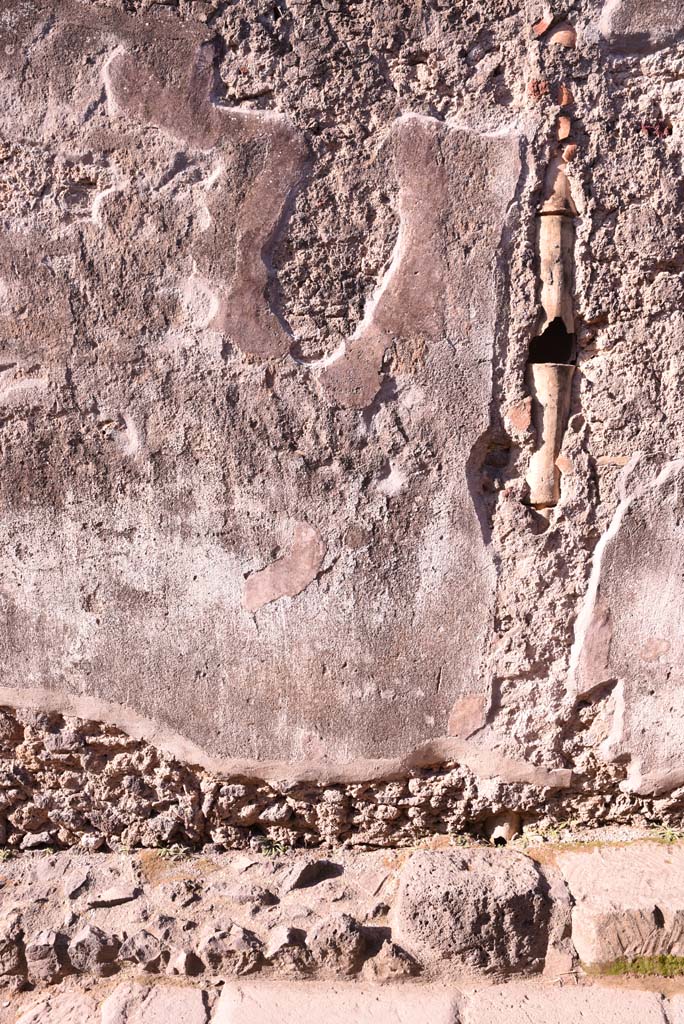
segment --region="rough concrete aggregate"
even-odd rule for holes
[[[644,826],[668,821],[675,827],[681,820],[683,796],[680,790],[655,799],[620,792],[616,777],[597,761],[595,775],[577,779],[569,789],[554,790],[491,779],[488,784],[460,765],[442,765],[415,770],[401,778],[346,785],[325,785],[287,780],[269,782],[249,777],[222,777],[178,761],[153,746],[100,723],[5,708],[1,710],[0,784],[3,843],[13,849],[63,848],[75,845],[92,850],[181,845],[193,850],[211,844],[228,849],[256,849],[268,842],[285,848],[325,846],[406,846],[437,836],[485,835],[497,815],[513,812],[521,818],[516,830],[562,827],[595,827],[625,824]],[[602,779],[603,789],[597,791],[596,776]]]

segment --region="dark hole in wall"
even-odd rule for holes
[[[661,909],[657,906],[658,905],[654,906],[653,917],[656,928],[661,929],[665,926],[665,921],[663,913]]]
[[[568,332],[562,318],[556,317],[539,336],[533,337],[529,352],[529,363],[562,363],[569,364],[574,360],[575,335]]]

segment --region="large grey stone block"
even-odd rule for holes
[[[547,948],[551,907],[547,885],[533,861],[518,852],[475,848],[461,852],[420,852],[413,854],[402,874],[393,917],[395,939],[419,961],[430,968],[450,973],[477,971],[500,973],[541,969]]]

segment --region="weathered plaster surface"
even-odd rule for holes
[[[648,51],[674,42],[684,34],[681,7],[677,0],[606,0],[601,15],[599,25],[601,33],[615,46],[630,51]]]
[[[33,37],[24,102],[39,109],[46,85],[52,116],[22,130],[36,150],[71,166],[77,155],[90,181],[70,214],[44,203],[5,224],[6,372],[15,403],[5,440],[5,512],[2,519],[5,689],[18,701],[39,687],[78,711],[80,697],[106,702],[114,722],[135,714],[183,737],[226,765],[261,761],[344,770],[358,759],[396,762],[427,741],[446,736],[448,717],[457,701],[478,694],[483,716],[489,690],[481,662],[493,615],[495,577],[468,480],[468,461],[489,424],[493,356],[503,285],[503,224],[519,178],[521,140],[514,128],[494,135],[421,116],[404,116],[388,127],[387,174],[396,177],[399,229],[394,254],[357,330],[322,366],[295,363],[288,354],[295,342],[270,292],[272,253],[288,199],[303,174],[306,142],[283,114],[223,108],[212,99],[212,43],[157,14],[142,19],[70,4],[7,7],[4,32],[23,53]],[[392,460],[383,423],[389,393],[404,443]],[[16,133],[15,76],[6,77],[4,135]],[[13,269],[28,247],[50,284]],[[383,481],[398,464],[402,479],[388,498]],[[391,348],[398,363],[392,375],[383,371],[384,353]],[[62,72],[64,63],[78,69],[79,92]],[[12,327],[19,315],[32,325],[18,338]],[[69,108],[71,132],[56,114]]]
[[[649,478],[622,496],[617,476],[637,451],[673,464],[684,452],[682,312],[682,16],[677,3],[584,0],[548,11],[534,0],[327,3],[189,0],[7,0],[0,11],[0,652],[4,703],[48,714],[36,733],[51,736],[52,713],[108,724],[208,772],[347,785],[457,764],[473,776],[477,800],[501,811],[500,781],[512,807],[529,805],[528,785],[542,788],[548,801],[585,797],[588,817],[634,814],[681,786],[678,711],[678,487]],[[540,428],[530,394],[529,347],[544,320],[538,218],[547,168],[562,167],[575,226],[564,234],[577,366],[568,372],[568,422],[554,443],[556,506],[536,511],[527,482]],[[644,670],[642,651],[654,641],[654,661]]]
[[[667,792],[684,785],[684,713],[682,706],[684,647],[684,533],[682,526],[684,462],[663,463],[637,456],[625,469],[623,488],[625,495],[595,553],[593,571],[585,604],[579,616],[572,678],[578,697],[609,684],[614,688],[607,716],[609,731],[600,747],[603,758],[629,762],[629,771],[623,787],[638,793]]]

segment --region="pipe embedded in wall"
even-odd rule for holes
[[[543,200],[539,210],[539,230],[538,234],[540,294],[544,317],[540,332],[532,341],[530,348],[527,382],[533,398],[532,416],[537,438],[537,448],[530,461],[527,479],[530,491],[529,503],[539,509],[554,507],[560,498],[560,472],[556,464],[568,420],[574,367],[575,328],[573,287],[574,271],[574,222],[577,212],[571,197],[564,155],[559,153],[552,158],[547,168]]]
[[[573,364],[543,363],[532,363],[529,367],[529,384],[533,399],[532,411],[533,423],[538,441],[538,446],[531,458],[528,471],[528,482],[530,489],[530,503],[539,510],[557,505],[560,495],[560,472],[556,463],[569,417],[572,380],[575,368]]]

